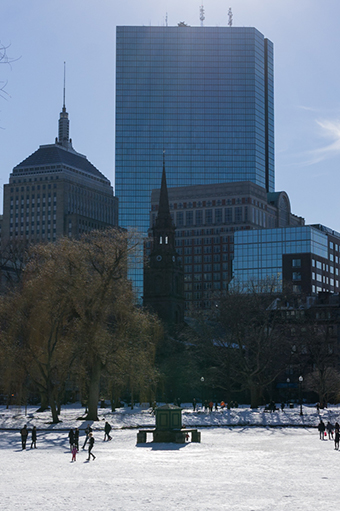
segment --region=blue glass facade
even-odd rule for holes
[[[119,198],[121,227],[137,227],[143,234],[148,230],[151,189],[160,187],[162,167],[164,149],[168,187],[224,182],[252,181],[270,192],[274,191],[273,44],[254,28],[218,27],[117,27],[116,58],[116,194]],[[142,278],[142,272],[134,278]]]
[[[318,229],[310,226],[302,226],[282,229],[268,229],[238,232],[234,233],[234,283],[246,286],[250,283],[256,286],[262,286],[267,281],[276,281],[278,291],[282,291],[283,254],[311,254],[316,257],[324,259],[328,259],[328,238],[326,233],[322,232]]]

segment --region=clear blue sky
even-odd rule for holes
[[[63,97],[63,62],[66,61],[66,106],[70,116],[73,145],[76,150],[87,155],[88,159],[114,183],[115,29],[116,25],[164,25],[167,12],[169,25],[176,25],[179,21],[198,26],[201,1],[185,0],[95,0],[1,0],[0,42],[8,47],[7,54],[13,61],[11,66],[0,64],[0,81],[7,84],[0,100],[0,186],[6,183],[13,167],[32,153],[42,144],[53,143],[57,133],[58,119]],[[306,218],[306,223],[322,223],[340,232],[339,200],[340,178],[340,96],[339,92],[340,72],[340,0],[235,0],[228,3],[221,0],[205,0],[205,26],[226,26],[228,22],[228,9],[232,6],[234,26],[254,26],[274,43],[275,87],[275,124],[276,190],[285,190],[289,194],[293,212]],[[2,213],[2,196],[0,207]]]

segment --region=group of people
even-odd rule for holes
[[[68,436],[69,437],[69,441],[72,457],[71,461],[73,462],[76,461],[76,455],[79,451],[79,431],[76,427],[75,430],[71,429]],[[93,454],[92,450],[95,442],[92,431],[92,428],[88,425],[85,430],[85,439],[82,448],[84,450],[88,442],[88,456],[87,461],[90,461],[91,457],[94,461],[97,457]]]
[[[25,424],[23,428],[20,431],[22,446],[22,450],[25,450],[29,431],[26,424]],[[37,436],[37,431],[36,426],[33,426],[31,434],[31,448],[30,446],[31,450],[33,447],[36,448]]]
[[[217,410],[218,412],[219,406],[221,410],[234,408],[238,408],[238,403],[235,401],[230,401],[232,402],[226,404],[223,400],[219,404],[216,400],[215,404],[213,401],[204,400],[202,403],[202,407],[203,407],[205,411],[209,410],[209,412],[212,412],[214,408],[216,412]],[[192,402],[193,407],[193,411],[195,412],[197,408],[197,400],[194,398]]]
[[[334,439],[335,447],[336,450],[339,450],[340,432],[340,427],[338,422],[336,422],[334,426],[328,421],[326,425],[325,424],[321,418],[318,428],[320,440],[324,440],[327,435],[329,440]]]
[[[76,456],[79,451],[79,428],[71,429],[68,434],[70,449],[72,456],[71,462],[76,461]],[[88,442],[88,456],[87,461],[90,461],[91,457],[94,461],[96,458],[92,451],[95,442],[91,427],[88,425],[85,430],[85,439],[82,448],[84,450]],[[25,450],[28,437],[29,431],[26,423],[20,431],[22,445],[22,449]],[[112,427],[106,420],[104,428],[104,441],[109,441],[113,439],[110,434]],[[36,448],[37,436],[37,431],[36,426],[33,426],[31,433],[31,448]]]

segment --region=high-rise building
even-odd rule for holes
[[[9,183],[4,185],[4,200],[1,236],[2,248],[15,242],[28,242],[32,243],[54,241],[58,236],[79,237],[82,233],[111,226],[118,226],[118,199],[114,197],[113,190],[109,180],[83,155],[75,151],[69,138],[69,123],[68,114],[64,103],[62,110],[60,114],[58,136],[53,144],[40,146],[38,150],[14,167],[9,179]]]
[[[120,223],[122,227],[136,227],[145,235],[148,229],[151,190],[159,186],[161,175],[163,149],[166,153],[166,169],[168,186],[201,185],[214,183],[250,181],[270,192],[274,192],[274,133],[273,110],[273,44],[254,28],[220,27],[143,27],[117,26],[116,66],[116,193],[120,201]],[[142,268],[137,268],[134,277],[135,284],[142,290]]]

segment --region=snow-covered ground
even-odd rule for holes
[[[317,427],[321,416],[325,422],[340,422],[340,406],[330,406],[319,413],[314,405],[302,406],[303,415],[300,417],[300,408],[297,404],[293,409],[285,408],[283,412],[279,410],[273,413],[264,411],[264,406],[254,411],[247,406],[242,405],[238,408],[220,410],[209,413],[204,411],[200,408],[194,413],[191,404],[182,404],[182,421],[184,425],[192,427],[231,426],[299,426]],[[59,425],[51,425],[51,413],[47,411],[43,413],[36,413],[37,406],[21,407],[10,407],[7,411],[5,406],[0,406],[0,429],[19,429],[25,423],[31,428],[34,424],[39,429],[56,430],[74,428],[85,429],[87,422],[78,419],[85,415],[85,409],[77,405],[68,405],[62,408]],[[110,407],[98,410],[100,421],[93,424],[94,429],[103,430],[105,420],[109,421],[114,429],[155,426],[155,418],[150,412],[150,407],[146,404],[139,406],[135,406],[132,411],[129,407],[119,408],[112,414]]]
[[[103,442],[103,420],[93,424],[95,440],[94,452],[97,460],[86,462],[87,452],[82,450],[78,453],[76,462],[72,464],[67,435],[70,427],[85,427],[84,421],[76,420],[84,410],[68,406],[61,415],[62,423],[56,426],[45,424],[50,421],[50,414],[35,414],[33,408],[28,408],[26,417],[24,408],[6,410],[0,406],[0,429],[0,442],[1,461],[0,476],[0,509],[11,511],[54,511],[96,509],[119,511],[228,510],[236,511],[311,510],[324,508],[330,511],[339,509],[339,488],[340,451],[335,451],[333,441],[320,441],[315,425],[320,421],[314,407],[303,407],[304,415],[300,417],[298,408],[272,414],[265,412],[252,412],[246,406],[229,412],[193,413],[189,408],[183,411],[183,424],[201,426],[202,442],[184,444],[150,444],[136,445],[136,426],[154,425],[154,418],[146,408],[122,409],[112,414],[107,410],[100,410],[101,418],[109,421],[114,427],[111,442]],[[21,450],[19,430],[27,422],[29,430],[34,423],[38,430],[37,449]],[[335,422],[340,415],[340,408],[333,407],[320,412],[323,418]],[[228,423],[239,426],[232,427],[224,426]],[[269,422],[278,427],[268,427]],[[262,421],[266,427],[258,427]]]

